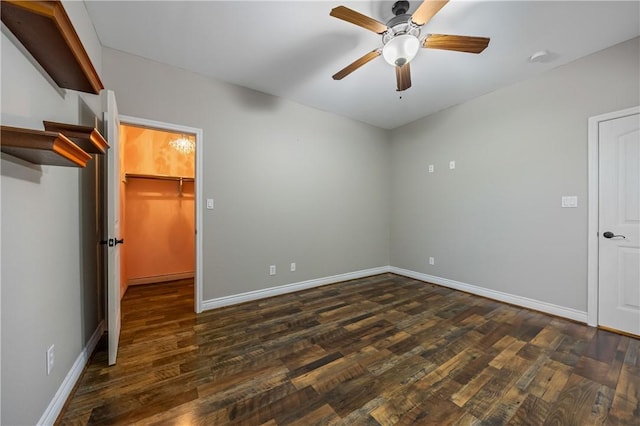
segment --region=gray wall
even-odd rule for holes
[[[1,408],[0,425],[33,425],[40,419],[78,356],[98,326],[97,267],[95,236],[95,161],[91,161],[87,169],[31,165],[3,154],[1,162],[1,342]],[[99,97],[55,88],[34,66],[25,55],[3,32],[1,43],[1,72],[2,78],[1,117],[3,125],[43,129],[42,119],[71,123],[93,124],[93,118],[100,110]],[[65,6],[98,70],[101,62],[100,46],[82,3],[75,2]],[[51,344],[55,344],[55,367],[50,377],[46,375],[45,352]]]
[[[530,80],[494,92],[432,115],[393,131],[391,137],[391,265],[398,267],[585,311],[587,303],[587,125],[588,117],[640,104],[640,44],[637,38],[542,74]],[[578,195],[579,208],[560,208],[562,195]],[[449,160],[456,160],[456,170],[449,170]],[[435,164],[435,174],[428,173],[428,164]],[[435,266],[428,265],[428,256],[435,257]]]
[[[196,74],[106,48],[103,52],[103,77],[105,86],[115,91],[120,114],[200,128],[204,134],[204,175],[196,178],[202,179],[205,198],[215,198],[215,210],[203,210],[204,300],[291,283],[388,265],[389,261],[389,165],[388,132],[377,128],[244,88],[212,80]],[[271,264],[277,265],[278,275],[270,277],[267,270]],[[289,272],[290,262],[297,262],[297,272]]]

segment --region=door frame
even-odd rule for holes
[[[203,265],[202,257],[203,247],[203,217],[202,213],[203,191],[203,129],[147,119],[125,115],[119,115],[121,125],[125,124],[179,133],[191,134],[195,135],[195,213],[195,263],[194,310],[197,314],[202,312],[203,298],[203,275],[202,271]]]
[[[587,245],[588,249],[587,268],[587,294],[588,298],[587,309],[587,324],[596,328],[599,324],[598,313],[599,305],[598,284],[599,262],[599,237],[598,233],[599,219],[599,152],[598,148],[599,140],[599,123],[640,113],[640,105],[622,110],[594,116],[588,119],[588,238]]]

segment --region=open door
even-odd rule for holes
[[[113,366],[116,362],[120,332],[121,320],[120,303],[121,299],[120,290],[120,255],[119,244],[124,242],[120,237],[120,167],[119,144],[119,126],[120,126],[114,92],[106,90],[102,94],[103,98],[104,118],[106,138],[110,146],[107,152],[106,183],[107,191],[106,208],[107,212],[106,217],[107,222],[106,227],[107,234],[104,239],[107,243],[106,251],[107,277],[107,314],[108,350],[108,363]]]

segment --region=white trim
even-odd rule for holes
[[[203,226],[204,178],[203,166],[204,160],[204,146],[203,129],[198,129],[196,136],[196,150],[195,155],[196,159],[195,182],[195,189],[196,195],[195,206],[196,212],[195,216],[196,220],[195,229],[196,234],[195,237],[196,248],[195,259],[195,313],[202,313],[202,304],[204,296],[203,289],[203,232],[204,226]]]
[[[194,278],[194,272],[192,271],[190,272],[175,273],[152,276],[136,278],[131,279],[127,280],[127,285],[132,285],[132,286],[172,281]]]
[[[164,122],[123,115],[119,116],[121,123],[142,126],[157,129],[193,134],[196,140],[195,161],[195,230],[196,234],[195,239],[195,274],[194,311],[198,313],[202,312],[203,294],[203,239],[202,235],[203,223],[202,211],[203,191],[203,150],[204,142],[202,129]]]
[[[591,326],[598,326],[598,247],[599,242],[598,238],[599,218],[598,213],[599,195],[598,190],[599,168],[598,164],[599,160],[598,145],[599,124],[602,122],[624,117],[640,113],[640,106],[623,110],[604,114],[588,118],[588,236],[587,263],[588,267],[587,276],[587,294],[588,298],[587,307],[587,324]]]
[[[444,278],[391,266],[374,268],[310,280],[222,297],[203,301],[203,310],[208,310],[284,294],[335,283],[387,273],[391,273],[412,278],[480,296],[522,307],[585,323],[588,321],[586,312],[541,301],[485,288]]]
[[[499,301],[546,313],[584,323],[587,321],[587,313],[582,311],[524,297],[485,288],[444,278],[395,267],[390,267],[389,272],[400,275],[458,290]]]
[[[86,365],[97,345],[104,331],[104,323],[102,320],[93,334],[90,338],[86,345],[80,353],[69,371],[43,414],[36,425],[53,425],[81,375]]]
[[[255,300],[284,294],[335,283],[345,281],[377,275],[389,272],[391,268],[388,266],[381,267],[347,273],[289,284],[248,292],[203,301],[203,310],[208,310]]]

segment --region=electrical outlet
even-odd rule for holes
[[[434,165],[432,164],[428,166],[428,171],[429,173],[433,173],[434,171]]]
[[[294,262],[293,261],[290,265],[290,270],[291,272],[295,272],[296,270],[296,263]]]
[[[269,275],[271,276],[276,275],[276,265],[270,265],[269,270]]]
[[[561,207],[564,208],[574,208],[578,207],[578,197],[576,196],[562,196],[561,201]]]
[[[435,263],[434,257],[429,257],[429,265],[434,265]]]
[[[54,367],[55,357],[54,345],[53,344],[47,349],[46,354],[46,359],[47,375],[50,375],[53,370]]]

